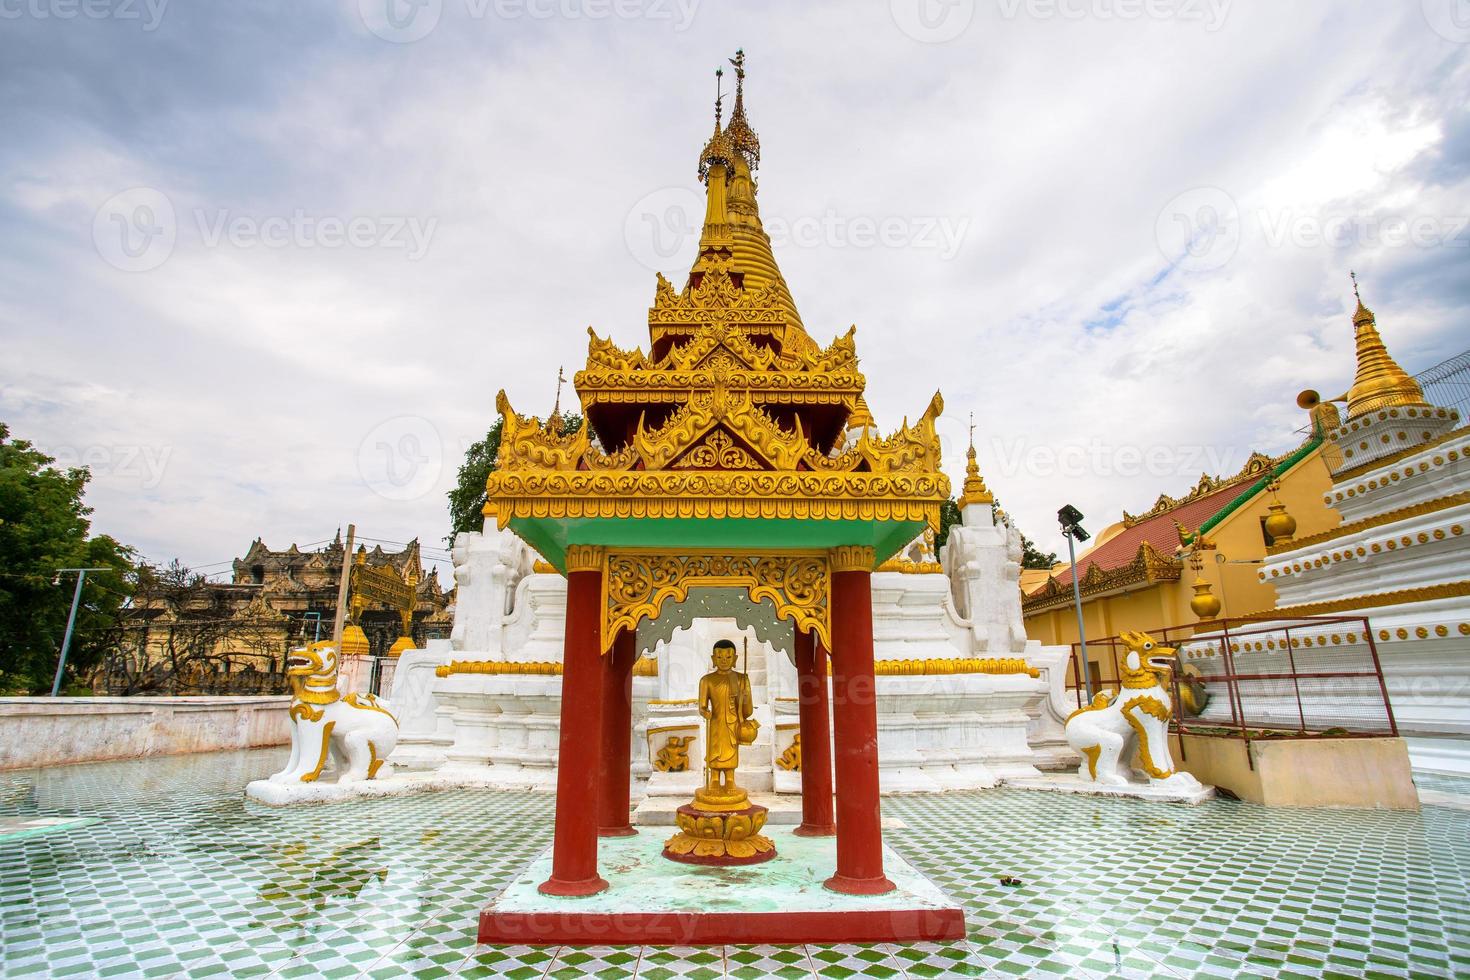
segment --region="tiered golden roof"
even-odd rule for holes
[[[744,55],[738,54],[736,108],[729,126],[711,139],[700,159],[708,206],[697,255],[682,291],[659,274],[649,315],[649,351],[623,349],[590,331],[588,362],[573,378],[588,424],[573,435],[514,412],[503,391],[496,402],[505,422],[497,467],[489,479],[486,515],[512,526],[558,565],[564,545],[605,543],[607,527],[587,522],[734,518],[831,523],[804,526],[795,539],[765,527],[768,538],[739,538],[749,547],[784,541],[786,547],[874,546],[881,562],[923,529],[938,524],[939,506],[949,495],[934,424],[944,405],[937,392],[917,422],[880,438],[863,399],[865,379],[858,369],[854,328],[822,349],[806,334],[760,223],[751,171],[759,162],[759,143],[746,118],[743,101]],[[721,536],[706,527],[685,531],[701,540]],[[856,440],[843,440],[853,422],[862,428]],[[626,544],[638,535],[611,535]]]

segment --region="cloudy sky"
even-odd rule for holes
[[[741,45],[749,55],[748,108],[763,145],[759,206],[808,329],[824,344],[855,322],[871,407],[886,428],[944,391],[951,478],[962,475],[966,416],[973,410],[983,473],[1027,533],[1056,549],[1055,509],[1070,501],[1100,527],[1212,472],[1235,470],[1253,448],[1280,453],[1299,440],[1298,390],[1345,391],[1352,373],[1349,270],[1356,268],[1392,353],[1417,372],[1470,346],[1470,20],[1459,1],[1224,0],[878,0],[799,4],[665,0],[251,0],[0,0],[0,419],[65,461],[90,464],[95,525],[152,557],[218,570],[259,534],[272,546],[320,541],[351,520],[369,538],[443,545],[446,491],[467,445],[491,425],[498,388],[524,413],[550,411],[559,367],[583,364],[588,325],[626,346],[644,344],[655,269],[683,277],[695,252],[696,158],[712,124],[713,69]]]

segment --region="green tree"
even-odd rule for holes
[[[1022,532],[1021,537],[1023,552],[1021,566],[1028,569],[1050,569],[1057,563],[1056,553],[1042,553],[1026,535]],[[961,512],[956,499],[952,497],[941,504],[940,529],[936,537],[935,549],[937,554],[947,540],[951,526],[961,522]],[[995,506],[999,509],[998,500]]]
[[[11,439],[8,426],[0,422],[0,693],[46,693],[51,688],[76,581],[74,573],[57,573],[64,567],[106,567],[113,571],[87,574],[68,658],[68,678],[84,677],[116,638],[119,612],[134,582],[133,551],[107,535],[89,536],[91,510],[82,503],[90,472],[84,467],[57,469],[54,460],[25,440]]]
[[[451,531],[446,540],[451,547],[455,536],[461,532],[481,530],[483,522],[482,510],[486,502],[486,482],[496,463],[499,451],[504,418],[497,419],[484,438],[472,444],[467,451],[464,463],[460,466],[455,487],[448,491]],[[561,433],[567,435],[577,432],[583,424],[583,416],[574,413],[561,416]]]

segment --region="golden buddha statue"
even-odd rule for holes
[[[695,792],[696,803],[713,807],[743,807],[748,799],[746,792],[735,783],[735,772],[739,763],[739,745],[753,743],[759,724],[752,718],[753,708],[748,674],[734,670],[737,654],[735,644],[727,639],[714,643],[712,654],[714,670],[702,677],[699,683],[697,701],[701,716],[706,721],[705,758],[705,786]]]
[[[715,669],[700,678],[697,702],[706,725],[704,785],[695,791],[693,803],[679,807],[675,815],[679,831],[664,844],[663,856],[683,863],[726,866],[759,863],[777,856],[773,841],[760,834],[768,814],[767,808],[750,802],[747,792],[735,783],[740,746],[753,743],[760,727],[754,719],[749,675],[734,669],[737,656],[735,644],[727,639],[715,642],[711,658]]]

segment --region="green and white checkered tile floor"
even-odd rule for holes
[[[274,809],[244,802],[241,787],[279,766],[280,750],[177,757],[0,773],[0,975],[7,977],[641,977],[920,977],[980,975],[1279,977],[1470,976],[1470,813],[1436,806],[1414,813],[1335,810],[1275,810],[1224,800],[1195,808],[1008,790],[885,799],[884,813],[903,822],[886,839],[967,908],[968,941],[952,944],[691,948],[548,948],[476,946],[477,911],[549,842],[553,799],[545,794],[473,791]]]

